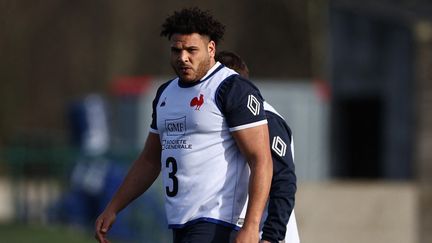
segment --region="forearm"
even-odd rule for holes
[[[259,234],[259,227],[262,216],[268,197],[272,178],[273,168],[269,146],[262,146],[268,144],[269,138],[267,124],[237,131],[233,133],[233,137],[234,137],[240,150],[248,162],[251,172],[249,180],[249,198],[244,223],[236,239],[240,242],[257,242]]]
[[[161,148],[159,137],[157,134],[150,133],[147,139],[146,143],[142,152],[136,161],[135,160],[124,180],[108,205],[107,204],[106,210],[116,213],[120,211],[149,188],[159,175],[161,168],[160,160]]]
[[[160,166],[158,167],[155,165],[151,165],[144,166],[143,163],[138,160],[136,160],[133,164],[124,180],[120,186],[107,206],[106,209],[111,211],[117,213],[127,206],[131,202],[145,192],[152,184],[156,179],[159,174],[160,170]]]
[[[272,165],[271,161],[258,161],[254,163],[250,163],[251,165],[251,173],[249,181],[249,197],[246,215],[245,218],[245,222],[243,227],[252,227],[258,229],[262,216],[268,197],[271,183],[272,173]]]

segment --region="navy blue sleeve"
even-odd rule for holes
[[[291,148],[291,130],[284,120],[279,116],[266,110],[270,139],[270,145],[273,162],[273,177],[270,191],[268,209],[268,216],[264,224],[263,229],[262,239],[271,242],[277,242],[285,239],[286,229],[287,224],[295,203],[295,194],[297,189],[296,184],[296,179],[295,170]]]
[[[216,93],[216,103],[227,121],[230,130],[233,131],[248,127],[250,125],[257,122],[261,122],[265,123],[266,118],[263,105],[263,99],[257,87],[247,80],[238,75],[232,75],[222,82]]]
[[[152,120],[150,125],[151,129],[158,130],[157,125],[157,113],[156,111],[157,105],[159,102],[160,97],[162,93],[165,89],[173,80],[171,80],[161,85],[158,89],[156,93],[156,95],[152,103]]]

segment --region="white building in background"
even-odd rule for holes
[[[315,83],[308,81],[297,81],[265,80],[260,82],[255,82],[261,91],[264,97],[285,119],[292,130],[294,140],[296,173],[299,180],[322,180],[330,178],[329,149],[329,104],[320,93]]]

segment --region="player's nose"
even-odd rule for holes
[[[184,50],[183,50],[179,53],[178,57],[178,61],[182,63],[187,63],[189,59],[189,57],[186,51]]]

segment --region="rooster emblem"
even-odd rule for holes
[[[191,107],[195,107],[195,110],[199,110],[201,106],[202,106],[204,102],[204,98],[203,94],[200,94],[199,98],[197,97],[195,97],[191,100],[190,105]]]

